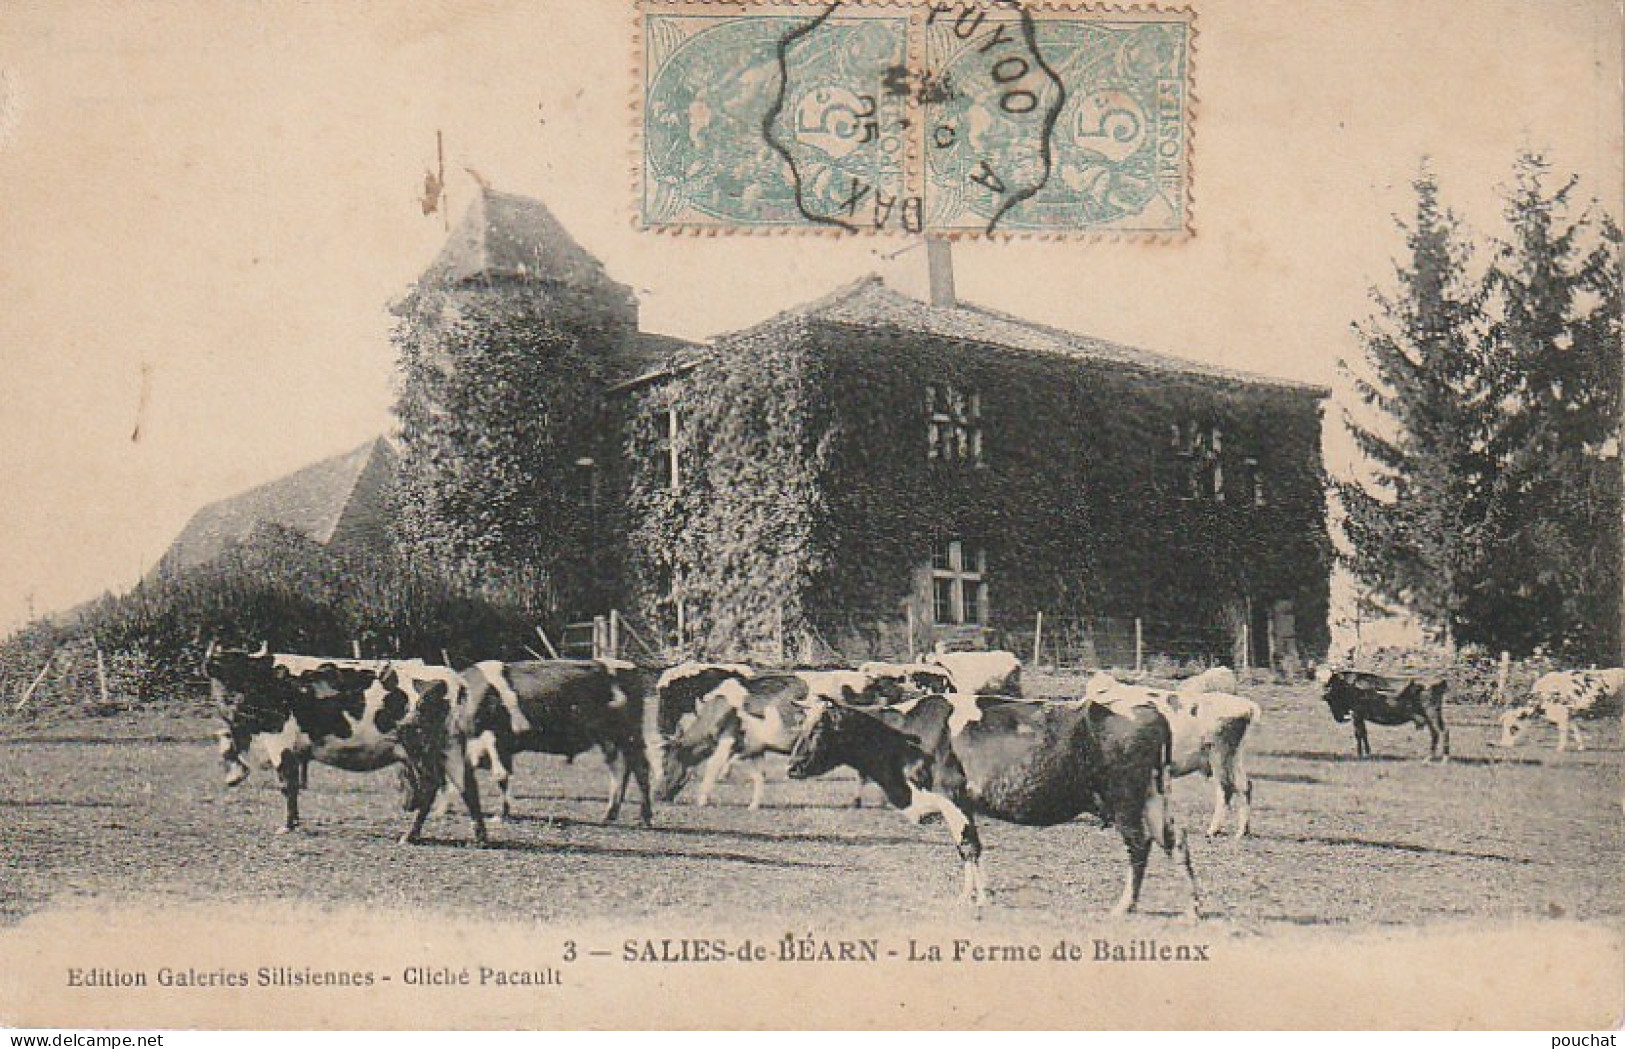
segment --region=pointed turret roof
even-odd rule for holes
[[[533,199],[483,187],[447,240],[439,255],[419,279],[419,285],[453,286],[477,278],[499,278],[555,282],[578,288],[597,288],[611,283],[599,261],[579,245],[545,205]]]

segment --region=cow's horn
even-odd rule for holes
[[[261,648],[251,655],[256,658],[262,657],[269,654],[269,650],[268,641],[262,640]]]
[[[209,662],[216,647],[216,641],[212,638],[207,646],[200,665],[201,670],[205,676],[207,675]]]

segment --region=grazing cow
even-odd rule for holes
[[[1173,736],[1171,767],[1172,776],[1179,777],[1199,771],[1214,781],[1215,801],[1206,836],[1213,837],[1221,831],[1232,803],[1238,813],[1234,836],[1239,839],[1249,834],[1252,784],[1246,768],[1245,748],[1250,728],[1263,718],[1260,706],[1250,699],[1222,692],[1166,691],[1122,684],[1104,672],[1092,676],[1085,690],[1089,699],[1115,706],[1148,701],[1167,718]]]
[[[644,688],[633,666],[617,661],[572,660],[538,660],[508,663],[493,660],[479,663],[463,672],[467,693],[458,714],[458,726],[467,738],[470,763],[490,765],[501,796],[500,818],[512,815],[509,783],[515,754],[526,752],[553,754],[572,758],[597,746],[603,755],[612,774],[605,822],[617,819],[631,779],[635,775],[641,794],[640,819],[645,826],[653,822],[648,765],[641,728]]]
[[[1216,666],[1203,671],[1180,682],[1177,687],[1180,692],[1189,693],[1216,693],[1235,694],[1239,687],[1237,676],[1233,670],[1225,666]]]
[[[1577,750],[1585,750],[1585,740],[1576,721],[1595,719],[1620,712],[1625,694],[1625,668],[1612,670],[1552,672],[1543,675],[1535,682],[1528,702],[1501,715],[1502,736],[1493,746],[1512,747],[1520,741],[1524,729],[1536,718],[1544,717],[1556,727],[1558,735],[1556,751],[1565,751],[1571,734]]]
[[[812,777],[846,764],[880,785],[890,803],[918,822],[933,813],[943,816],[964,864],[963,893],[979,906],[985,902],[986,884],[980,861],[982,849],[974,818],[979,815],[1030,826],[1055,826],[1088,811],[1117,826],[1129,854],[1129,872],[1114,914],[1128,913],[1136,908],[1153,843],[1159,844],[1183,865],[1189,885],[1189,917],[1199,915],[1199,895],[1183,832],[1175,827],[1165,795],[1172,738],[1167,719],[1147,705],[1120,711],[1098,703],[1049,703],[960,695],[922,697],[906,713],[894,710],[889,717],[909,717],[917,731],[910,732],[887,723],[886,716],[832,705],[820,706],[811,716],[793,751],[788,773],[794,778]]]
[[[811,703],[828,702],[845,706],[874,707],[885,698],[884,684],[864,672],[847,670],[807,670],[761,673],[729,664],[687,664],[681,673],[666,671],[660,702],[663,719],[675,728],[663,736],[658,795],[662,801],[673,802],[685,785],[694,768],[705,765],[696,805],[708,806],[716,783],[734,761],[746,765],[753,787],[749,809],[759,809],[765,788],[765,756],[770,753],[789,754]]]
[[[224,727],[217,738],[228,787],[249,776],[248,756],[256,746],[268,767],[277,773],[287,808],[283,834],[299,826],[298,798],[311,759],[348,771],[373,771],[395,764],[401,765],[404,807],[416,815],[401,842],[416,842],[443,781],[461,792],[473,823],[477,841],[487,839],[472,769],[467,764],[446,681],[419,662],[373,669],[332,661],[304,664],[264,653],[212,651],[204,665]],[[291,672],[289,666],[304,666],[303,672]]]
[[[976,651],[972,652],[938,652],[926,654],[923,658],[924,663],[944,668],[952,679],[955,691],[983,695],[1021,696],[1021,663],[1014,654],[1006,651]]]
[[[755,671],[745,664],[689,662],[668,668],[661,673],[656,682],[658,701],[657,729],[661,739],[668,739],[677,733],[683,717],[694,713],[700,702],[717,686],[728,680],[753,678]]]
[[[1449,760],[1449,734],[1441,711],[1447,684],[1443,677],[1433,676],[1398,678],[1351,670],[1330,671],[1323,669],[1319,675],[1325,686],[1324,698],[1336,722],[1353,721],[1357,757],[1369,756],[1371,752],[1366,727],[1367,722],[1387,726],[1411,724],[1428,729],[1431,737],[1429,759]]]

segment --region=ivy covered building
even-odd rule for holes
[[[784,659],[903,654],[936,642],[1029,636],[1039,611],[1054,620],[1085,616],[1137,617],[1224,639],[1212,656],[1260,662],[1318,655],[1325,647],[1330,560],[1319,449],[1324,388],[1181,360],[1047,327],[957,300],[946,243],[928,243],[929,276],[918,298],[870,276],[748,328],[697,344],[639,332],[635,303],[538,203],[487,192],[419,285],[440,303],[505,298],[516,311],[557,311],[598,361],[584,385],[579,366],[559,381],[594,402],[580,408],[595,423],[558,445],[557,484],[591,510],[591,528],[557,553],[561,578],[590,578],[567,595],[569,616],[623,610],[685,653]]]

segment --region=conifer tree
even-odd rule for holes
[[[1344,422],[1368,466],[1365,479],[1348,478],[1332,482],[1343,511],[1344,559],[1350,569],[1382,599],[1405,605],[1453,641],[1483,551],[1484,483],[1490,471],[1485,439],[1492,407],[1486,398],[1480,333],[1483,293],[1465,274],[1471,251],[1453,214],[1439,203],[1437,179],[1426,170],[1413,182],[1417,205],[1410,223],[1400,222],[1409,254],[1396,268],[1395,292],[1372,291],[1376,313],[1354,327],[1365,354],[1361,366],[1339,365],[1370,412],[1366,421],[1347,413]]]
[[[1499,243],[1484,285],[1495,319],[1486,331],[1485,356],[1499,414],[1488,446],[1498,466],[1489,494],[1489,516],[1494,542],[1467,610],[1474,638],[1522,652],[1540,644],[1574,660],[1617,663],[1620,655],[1621,556],[1620,389],[1625,360],[1620,327],[1620,234],[1608,216],[1572,218],[1570,200],[1578,180],[1572,177],[1556,190],[1547,189],[1551,167],[1538,153],[1521,154],[1505,206],[1508,237]]]

